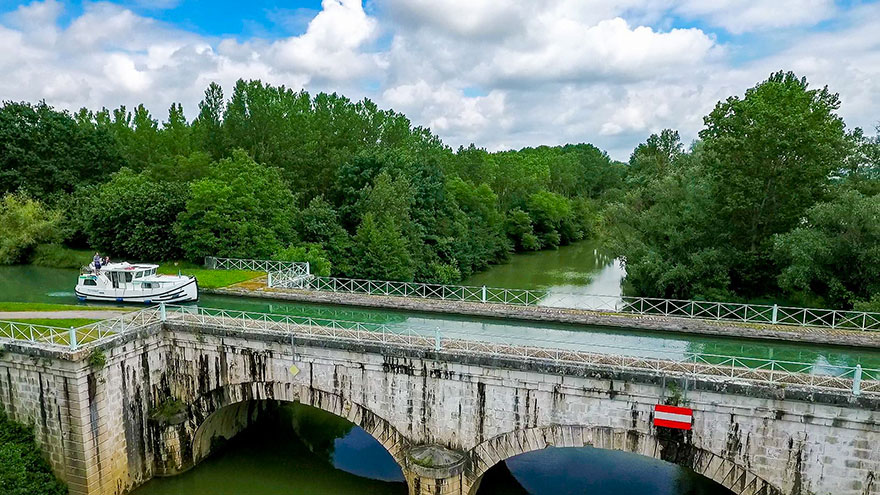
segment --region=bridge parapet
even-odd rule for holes
[[[440,483],[450,493],[472,494],[486,469],[509,456],[552,445],[565,447],[583,445],[637,452],[688,466],[742,494],[773,493],[876,495],[879,488],[872,482],[880,468],[880,453],[871,447],[880,443],[880,398],[868,390],[860,396],[819,383],[786,384],[680,369],[661,370],[654,360],[602,361],[583,351],[439,336],[432,329],[400,329],[338,321],[296,320],[291,317],[187,308],[166,308],[164,320],[138,329],[133,328],[78,349],[10,346],[0,368],[9,384],[0,379],[0,405],[15,418],[35,423],[38,439],[49,447],[57,471],[71,481],[71,494],[117,494],[154,476],[189,469],[209,452],[215,439],[231,437],[257,417],[258,405],[272,401],[302,402],[349,419],[362,427],[388,449],[412,481],[405,454],[412,447],[436,443],[468,455],[462,473]],[[694,431],[676,437],[652,425],[653,404],[679,400],[694,410]],[[87,362],[93,349],[104,353],[107,365],[97,370]],[[184,409],[163,417],[164,406],[177,401]],[[419,487],[437,487],[437,483],[419,482]]]

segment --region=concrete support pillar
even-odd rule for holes
[[[467,458],[464,453],[449,449],[441,445],[431,444],[429,445],[420,445],[409,448],[405,454],[405,464],[403,471],[409,490],[409,495],[469,495],[470,487],[464,474]]]

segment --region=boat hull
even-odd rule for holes
[[[151,293],[146,293],[139,291],[116,289],[91,288],[86,289],[78,285],[75,290],[76,296],[83,301],[93,301],[127,303],[140,303],[145,304],[190,302],[198,300],[198,282],[194,276],[190,280],[178,286]]]

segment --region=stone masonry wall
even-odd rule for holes
[[[376,437],[403,467],[413,493],[474,493],[483,473],[494,464],[516,454],[550,446],[593,446],[634,452],[686,465],[742,494],[831,495],[880,495],[880,404],[878,400],[711,382],[686,383],[649,375],[462,356],[325,341],[292,341],[284,336],[207,328],[192,328],[169,322],[161,329],[130,336],[103,345],[108,364],[101,370],[89,369],[85,357],[8,351],[0,361],[0,406],[16,419],[35,424],[37,437],[50,456],[56,472],[70,483],[72,495],[121,495],[154,476],[175,474],[194,466],[217,442],[235,435],[253,419],[261,400],[299,401],[345,417]],[[406,453],[413,445],[438,444],[467,458],[464,471],[447,479],[417,481]],[[694,410],[694,430],[686,435],[652,427],[652,406],[681,391],[683,403]]]

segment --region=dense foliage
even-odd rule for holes
[[[161,124],[142,106],[94,111],[84,109],[71,116],[42,104],[6,103],[0,113],[0,133],[4,154],[0,162],[0,177],[15,178],[0,183],[0,193],[21,191],[50,211],[64,211],[58,231],[69,246],[94,248],[115,258],[158,260],[184,258],[195,262],[206,256],[308,258],[322,274],[452,283],[505,258],[514,250],[551,248],[593,235],[597,230],[602,194],[621,185],[625,168],[591,145],[527,149],[516,152],[489,153],[472,145],[454,152],[426,129],[413,126],[403,114],[380,109],[369,100],[354,102],[335,94],[311,94],[252,81],[239,81],[227,100],[218,84],[210,84],[194,121],[188,122],[179,103],[170,107],[167,120]],[[41,135],[53,133],[53,147]]]
[[[667,130],[650,137],[631,154],[625,199],[606,210],[606,220],[612,227],[616,250],[625,256],[630,290],[639,294],[664,297],[726,299],[785,298],[794,302],[842,307],[863,306],[880,292],[878,281],[880,202],[878,192],[880,141],[866,138],[859,129],[847,134],[842,119],[835,113],[840,100],[826,88],[810,89],[805,79],[780,71],[746,92],[744,97],[732,97],[719,103],[707,117],[699,140],[686,152],[675,131]]]
[[[724,299],[784,299],[792,302],[868,308],[880,307],[877,218],[880,187],[880,141],[856,129],[848,131],[837,113],[839,97],[826,88],[813,88],[792,73],[778,72],[741,95],[721,101],[707,116],[698,140],[686,147],[674,129],[654,133],[634,150],[627,164],[612,161],[607,154],[589,144],[529,148],[491,153],[472,144],[453,151],[427,129],[412,125],[406,117],[365,100],[356,103],[336,94],[313,94],[255,81],[238,81],[229,98],[212,82],[191,123],[176,103],[161,124],[143,107],[59,112],[43,104],[6,103],[0,110],[0,194],[15,193],[11,202],[28,205],[34,227],[11,241],[3,262],[21,261],[37,243],[59,241],[46,235],[46,222],[60,222],[50,230],[70,247],[94,247],[116,258],[201,260],[206,255],[309,260],[317,272],[342,276],[451,283],[507,258],[511,252],[551,248],[600,235],[627,264],[627,291],[647,296]],[[21,222],[24,214],[6,215],[0,223]]]
[[[39,243],[54,240],[55,236],[55,229],[60,221],[60,212],[46,209],[41,203],[26,196],[22,193],[14,194],[8,193],[0,198],[0,264],[11,264],[23,261]]]
[[[9,419],[4,413],[0,410],[0,493],[7,495],[67,495],[67,487],[56,478],[47,462],[42,457],[39,449],[35,443],[32,430]]]

